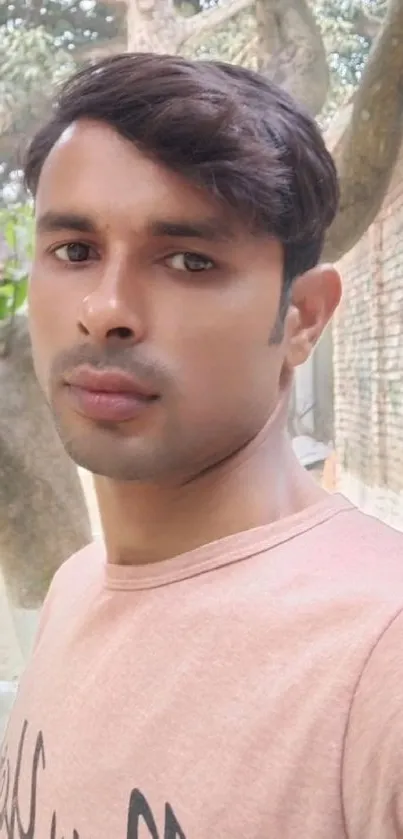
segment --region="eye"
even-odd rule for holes
[[[166,260],[170,267],[177,271],[190,272],[197,272],[208,271],[215,267],[213,262],[209,258],[197,253],[185,252],[183,253],[178,253],[171,256]]]
[[[82,242],[72,242],[65,245],[54,248],[53,253],[57,259],[63,262],[72,263],[82,263],[94,258],[96,258],[96,253],[92,247]]]

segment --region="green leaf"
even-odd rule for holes
[[[4,228],[3,233],[5,239],[8,246],[10,250],[14,253],[16,246],[16,226],[15,219],[12,215],[7,221]]]
[[[23,279],[19,280],[15,285],[14,299],[13,304],[14,311],[18,311],[22,307],[25,302],[27,298],[28,290],[28,276],[26,275]]]
[[[4,299],[9,299],[13,300],[14,296],[14,284],[12,283],[5,283],[0,285],[0,297]]]
[[[7,299],[0,296],[0,321],[5,320],[10,316],[10,312]]]

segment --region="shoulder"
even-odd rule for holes
[[[403,550],[403,533],[386,524],[374,516],[360,510],[349,502],[346,506],[339,508],[344,511],[344,517],[340,521],[342,524],[343,533],[366,548],[386,546],[390,546],[394,551]]]
[[[313,542],[309,560],[309,570],[312,588],[317,590],[319,596],[325,598],[327,608],[350,633],[350,648],[356,644],[361,651],[363,665],[395,619],[399,623],[399,617],[403,609],[403,533],[394,530],[377,519],[351,506],[328,520],[324,526],[311,535]]]
[[[396,839],[403,836],[403,534],[351,506],[330,519],[316,536],[322,561],[316,562],[321,583],[326,592],[329,609],[337,613],[337,628],[339,660],[350,662],[349,708],[345,727],[342,768],[342,794],[347,836],[352,839]]]
[[[263,538],[256,542],[254,561],[248,571],[264,594],[275,590],[278,600],[283,597],[288,604],[288,593],[297,591],[299,597],[303,585],[304,596],[301,608],[310,603],[322,603],[324,610],[334,613],[338,608],[343,622],[348,616],[367,622],[370,638],[378,638],[387,622],[403,607],[403,534],[362,512],[340,495],[329,497],[320,505],[266,529]],[[379,620],[374,620],[374,611],[378,613]]]
[[[311,566],[323,569],[324,576],[338,580],[342,588],[360,589],[363,594],[373,593],[399,600],[403,607],[403,533],[391,528],[374,517],[360,511],[347,501],[344,505],[339,495],[333,509],[333,514],[316,527],[310,529],[305,535],[306,546],[311,548],[310,555]]]
[[[383,554],[387,559],[386,550],[391,551],[391,558],[401,557],[403,550],[403,533],[391,527],[375,517],[358,509],[340,494],[329,497],[327,505],[323,509],[328,512],[328,516],[323,516],[324,527],[322,531],[323,535],[328,531],[337,534],[339,538],[335,548],[348,545],[354,550],[357,560],[361,555],[364,559],[369,556]]]
[[[97,540],[91,543],[73,555],[60,566],[53,579],[43,605],[36,640],[37,645],[43,632],[54,618],[58,621],[71,618],[72,610],[77,611],[84,605],[86,600],[102,588],[104,582],[105,568],[105,550],[102,542]]]
[[[370,651],[356,684],[349,715],[345,739],[343,767],[343,796],[348,834],[353,839],[396,839],[403,835],[403,608],[387,624]]]
[[[105,562],[105,551],[103,543],[99,540],[95,540],[71,556],[64,562],[63,562],[54,576],[49,592],[49,594],[53,593],[60,587],[67,585],[73,585],[78,583],[80,587],[86,584],[86,582],[98,577],[103,570]]]

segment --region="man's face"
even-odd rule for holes
[[[120,480],[186,480],[232,454],[255,436],[275,409],[287,349],[286,340],[271,343],[279,312],[283,271],[282,249],[274,239],[252,236],[205,192],[150,159],[104,124],[84,121],[71,127],[49,154],[41,174],[36,203],[36,251],[30,288],[30,321],[36,372],[51,406],[62,441],[72,458],[92,472]]]

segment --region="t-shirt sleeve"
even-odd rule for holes
[[[376,645],[365,666],[354,696],[346,734],[342,775],[342,792],[347,836],[351,839],[403,839],[403,613],[401,612],[389,625]]]

